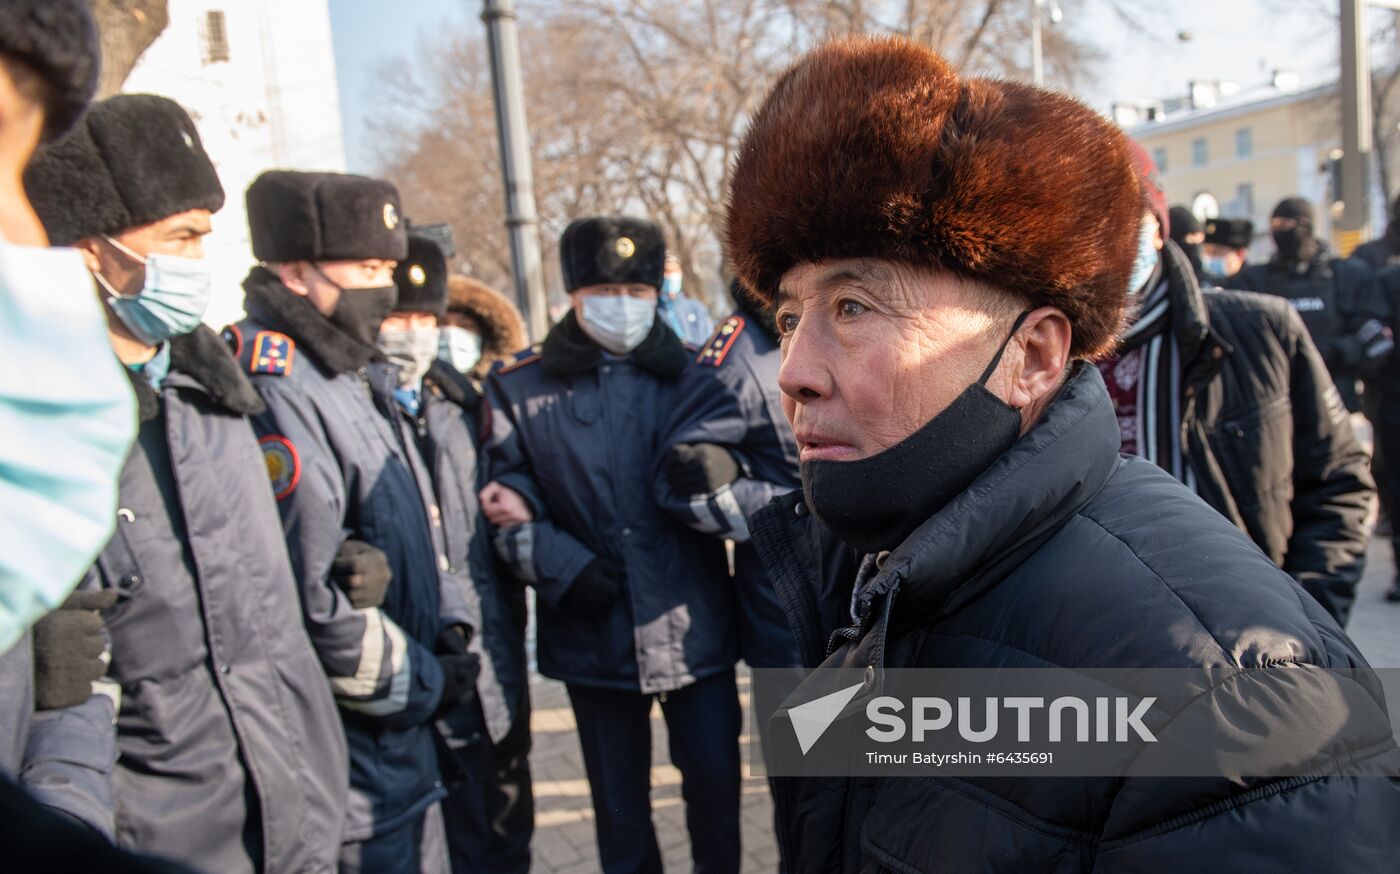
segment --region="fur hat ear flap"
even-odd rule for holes
[[[800,60],[782,76],[754,116],[740,149],[730,186],[726,238],[729,256],[744,284],[772,303],[782,276],[797,264],[848,258],[873,258],[949,272],[1012,292],[1036,306],[1056,306],[1073,325],[1072,355],[1089,358],[1111,349],[1122,318],[1143,204],[1125,136],[1114,124],[1071,98],[1028,85],[984,79],[960,79],[947,62],[927,48],[896,38],[854,38],[825,44]]]

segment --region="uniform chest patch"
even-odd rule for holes
[[[747,323],[743,317],[735,315],[726,319],[717,326],[715,331],[705,344],[695,362],[703,366],[719,367],[723,362],[738,337]]]
[[[255,335],[249,367],[250,374],[288,375],[292,369],[295,352],[295,344],[287,335],[272,331],[260,331]]]
[[[298,451],[290,440],[280,435],[270,435],[259,439],[268,475],[276,497],[280,501],[293,493],[299,481],[301,473],[301,464]]]

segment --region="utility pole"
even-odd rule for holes
[[[548,313],[541,259],[525,109],[516,13],[514,0],[484,0],[481,18],[486,26],[506,205],[506,225],[509,235],[516,300],[533,341],[540,341],[548,329]]]
[[[1032,67],[1033,81],[1035,85],[1040,86],[1044,85],[1043,38],[1042,7],[1045,0],[1031,0],[1031,17]]]
[[[1365,21],[1366,0],[1340,0],[1341,48],[1341,75],[1340,79],[1342,126],[1341,191],[1334,193],[1343,201],[1344,211],[1337,228],[1339,248],[1347,253],[1366,238],[1369,221],[1370,162],[1373,144],[1370,90],[1370,69]]]
[[[1063,13],[1058,0],[1031,0],[1031,30],[1032,74],[1034,85],[1044,86],[1043,30],[1045,22],[1043,17],[1048,6],[1050,24],[1057,24],[1063,19]]]

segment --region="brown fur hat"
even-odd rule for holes
[[[771,305],[784,272],[799,263],[866,256],[950,271],[1063,310],[1073,325],[1072,355],[1090,357],[1109,351],[1120,326],[1143,207],[1126,137],[1116,126],[1072,98],[1027,85],[979,78],[960,79],[948,63],[930,50],[897,38],[851,38],[828,43],[803,57],[781,77],[753,119],[740,150],[731,185],[726,236],[729,254],[740,278]]]
[[[525,348],[527,340],[522,316],[512,301],[502,294],[474,279],[455,274],[448,277],[448,315],[455,313],[471,318],[479,325],[482,335],[482,358],[471,373],[478,378],[484,378],[496,361],[504,359]]]

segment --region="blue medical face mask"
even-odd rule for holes
[[[10,358],[25,366],[0,369],[0,516],[0,652],[7,651],[34,621],[59,605],[76,586],[112,533],[116,517],[118,477],[137,430],[135,404],[130,384],[110,346],[106,322],[89,273],[77,251],[12,245],[0,239],[0,342]]]
[[[1139,245],[1127,291],[1130,296],[1144,292],[1144,287],[1151,278],[1161,256],[1156,246],[1156,238],[1158,230],[1158,224],[1155,218],[1144,217],[1140,232]]]
[[[1206,274],[1215,277],[1227,277],[1228,265],[1225,256],[1213,256],[1203,254],[1201,260],[1202,264],[1202,268]]]
[[[145,266],[144,288],[135,296],[122,296],[100,273],[94,275],[110,295],[108,302],[118,317],[138,341],[152,346],[192,332],[200,325],[212,295],[212,283],[207,264],[202,260],[154,253],[143,257],[110,237],[103,237],[107,242],[128,257]]]
[[[664,275],[660,290],[663,298],[672,300],[680,296],[682,291],[682,274]]]
[[[476,332],[453,326],[445,326],[440,329],[438,357],[446,361],[460,373],[465,374],[474,369],[482,357],[483,343],[481,335]]]
[[[617,355],[626,355],[642,343],[652,329],[657,311],[657,302],[624,295],[595,295],[584,298],[582,309],[582,317],[579,321],[582,330],[601,347]]]

